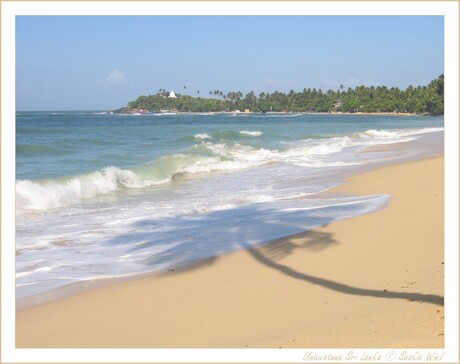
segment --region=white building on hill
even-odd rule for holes
[[[177,97],[172,89],[168,97],[171,98],[177,98]]]

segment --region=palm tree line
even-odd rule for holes
[[[128,103],[128,109],[143,109],[153,111],[164,109],[176,110],[183,112],[214,112],[225,111],[278,112],[282,111],[293,112],[383,112],[444,114],[444,74],[435,79],[424,86],[409,86],[403,90],[397,87],[375,86],[358,86],[354,88],[349,87],[345,90],[343,84],[336,90],[329,89],[325,93],[321,89],[311,88],[305,88],[298,92],[291,90],[287,93],[276,91],[271,93],[261,92],[257,96],[253,90],[244,94],[240,91],[225,92],[221,90],[212,90],[208,92],[209,98],[200,97],[200,90],[196,90],[196,97],[184,94],[176,93],[177,98],[168,98],[170,93],[166,89],[160,88],[156,95],[142,96]],[[184,92],[188,86],[183,86]]]

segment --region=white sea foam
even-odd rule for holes
[[[156,182],[141,179],[137,174],[129,170],[124,170],[113,167],[107,167],[105,169],[88,174],[64,180],[45,181],[41,182],[26,180],[16,180],[17,210],[37,210],[60,207],[75,203],[82,199],[90,198],[116,191],[122,188],[141,188],[151,185]]]
[[[271,195],[263,194],[259,194],[261,195],[257,195],[249,196],[245,198],[246,202],[252,203],[256,203],[271,202],[276,200],[276,197],[275,197]]]
[[[364,137],[383,137],[394,138],[399,136],[402,134],[398,134],[396,131],[376,130],[368,130],[366,131],[358,134],[359,136]]]
[[[35,269],[27,270],[29,271],[20,272],[16,273],[16,278],[19,278],[27,276],[35,273],[44,272],[48,272],[52,270],[54,268],[47,266],[43,266],[45,267],[40,267]]]
[[[194,135],[194,138],[201,139],[210,139],[212,138],[209,134],[205,133],[201,133]]]
[[[262,114],[261,117],[268,118],[289,118],[303,116],[304,114],[299,113],[293,114],[295,113],[265,113],[267,114]]]
[[[247,131],[243,130],[238,132],[243,135],[256,136],[261,136],[263,133],[260,131]]]
[[[106,277],[110,277],[177,267],[195,260],[215,257],[228,252],[244,248],[303,231],[350,216],[369,212],[382,207],[389,198],[385,196],[359,197],[340,199],[305,200],[305,196],[288,199],[275,198],[269,194],[255,195],[248,199],[228,199],[235,195],[234,189],[227,194],[204,197],[193,193],[187,186],[184,191],[185,200],[173,202],[169,217],[156,210],[145,211],[145,207],[153,203],[144,198],[136,200],[135,207],[112,206],[96,211],[84,208],[79,214],[57,213],[49,216],[49,221],[32,220],[27,228],[29,232],[19,231],[18,245],[22,246],[22,253],[17,263],[17,290],[18,297],[34,294],[78,281]],[[36,250],[29,234],[46,226],[49,248]],[[51,243],[62,235],[79,241],[76,246],[56,246]],[[78,224],[70,228],[61,227],[60,219],[72,219]],[[81,233],[94,228],[102,229],[99,236],[86,236]],[[227,238],[216,241],[214,231]],[[197,198],[200,202],[198,206],[190,206]],[[217,186],[211,181],[210,187],[222,187],[219,181]]]
[[[444,128],[420,128],[418,129],[405,129],[383,130],[376,130],[372,129],[361,133],[357,133],[357,137],[358,136],[362,138],[394,138],[396,139],[404,137],[435,132],[439,132],[444,130]],[[378,142],[378,139],[375,141]]]
[[[444,131],[444,128],[422,128],[420,129],[413,129],[408,131],[409,134],[407,135],[413,135],[424,134],[428,133],[439,132]]]

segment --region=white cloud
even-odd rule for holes
[[[127,82],[127,79],[124,73],[116,69],[110,75],[105,78],[106,82],[112,84],[123,84]]]

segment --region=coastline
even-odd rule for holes
[[[406,163],[389,165],[353,176],[345,184],[330,192],[337,193],[372,194],[391,194],[392,198],[387,207],[374,213],[348,219],[296,235],[283,238],[258,248],[232,253],[163,275],[137,278],[92,290],[18,312],[16,316],[16,346],[21,347],[275,347],[443,347],[443,240],[443,156]]]
[[[267,113],[248,111],[220,111],[198,112],[170,111],[156,113],[152,112],[140,113],[136,111],[128,112],[119,112],[111,111],[110,113],[114,115],[152,115],[156,116],[163,115],[217,115],[221,114],[226,115],[226,114],[231,115],[235,114],[240,115],[251,115],[255,114],[260,115],[333,115],[379,116],[420,116],[444,116],[441,115],[426,113],[391,112],[307,112],[303,111],[295,112],[282,111],[276,112],[265,112]]]

